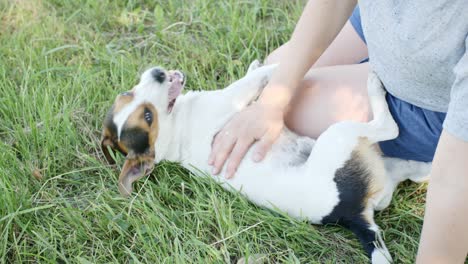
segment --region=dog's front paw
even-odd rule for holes
[[[257,59],[251,62],[247,71],[247,73],[248,73],[262,66],[262,63],[258,60]]]

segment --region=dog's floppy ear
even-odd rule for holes
[[[109,147],[113,149],[114,149],[114,145],[111,139],[107,137],[104,136],[101,141],[101,149],[108,163],[112,165],[115,164],[115,160],[114,159],[111,155],[108,148]]]
[[[127,196],[131,194],[133,190],[132,183],[147,175],[151,173],[154,168],[154,158],[137,158],[133,159],[127,158],[122,168],[119,178],[119,191],[123,196]]]

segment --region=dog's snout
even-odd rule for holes
[[[164,82],[166,78],[166,74],[165,71],[159,68],[155,68],[151,70],[151,74],[155,81],[156,81],[160,83]]]

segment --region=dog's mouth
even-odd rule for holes
[[[186,79],[184,74],[180,71],[176,70],[170,70],[172,71],[168,71],[169,83],[170,83],[169,94],[169,99],[168,112],[171,112],[174,105],[178,96],[179,96],[184,87]]]

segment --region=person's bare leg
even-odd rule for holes
[[[296,95],[292,100],[290,104],[290,108],[285,118],[286,126],[296,133],[314,138],[316,138],[331,125],[337,122],[347,120],[362,122],[367,122],[370,118],[371,113],[367,95],[367,89],[368,63],[362,64],[346,65],[316,68],[310,70],[299,88]]]
[[[367,95],[368,63],[356,64],[367,57],[367,47],[348,20],[342,30],[329,47],[306,75],[290,105],[290,109],[285,118],[285,122],[288,128],[299,134],[316,138],[331,125],[339,121],[348,120],[363,122],[369,121],[371,113]],[[287,43],[268,55],[265,64],[277,63],[287,58]]]
[[[332,43],[323,54],[316,62],[313,67],[319,67],[339,65],[354,64],[358,63],[368,57],[367,46],[357,33],[349,21],[348,21]],[[283,59],[287,59],[287,53],[288,43],[285,43],[268,55],[264,62],[266,64],[272,64],[280,62]]]

